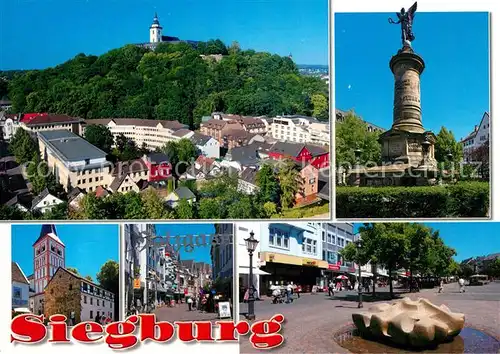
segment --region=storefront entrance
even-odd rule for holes
[[[270,295],[270,285],[286,285],[290,282],[301,286],[302,292],[311,292],[313,286],[321,284],[322,273],[320,268],[311,266],[302,266],[286,264],[267,262],[265,266],[261,269],[270,274],[268,275],[260,275],[260,291],[261,295]]]

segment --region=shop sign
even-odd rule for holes
[[[316,260],[308,259],[303,259],[302,262],[303,265],[306,266],[312,266],[316,267],[318,265]]]
[[[340,266],[338,265],[328,264],[328,269],[331,270],[340,270]]]
[[[141,287],[141,283],[140,278],[136,278],[135,280],[134,278],[134,284],[133,282],[134,289],[140,289]]]

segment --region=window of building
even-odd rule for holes
[[[94,298],[90,297],[90,305],[93,305],[93,299]]]
[[[90,310],[90,318],[93,319],[93,312],[94,311]]]
[[[97,299],[97,306],[100,306],[100,301],[101,300]]]
[[[83,298],[85,305],[87,302],[87,298],[84,294],[84,298]]]

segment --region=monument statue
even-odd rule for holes
[[[411,47],[411,43],[415,38],[415,37],[412,31],[412,27],[415,15],[417,8],[417,1],[406,11],[403,7],[399,13],[397,13],[398,21],[395,21],[391,18],[388,19],[390,24],[401,24],[402,37],[402,41],[403,47]]]

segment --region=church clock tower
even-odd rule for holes
[[[46,286],[59,267],[65,268],[65,246],[57,235],[55,225],[43,225],[38,238],[33,245],[34,257],[34,280],[35,294],[43,293]]]
[[[159,22],[157,14],[155,12],[155,14],[152,25],[150,27],[150,43],[157,43],[161,42],[162,34],[162,28]]]

